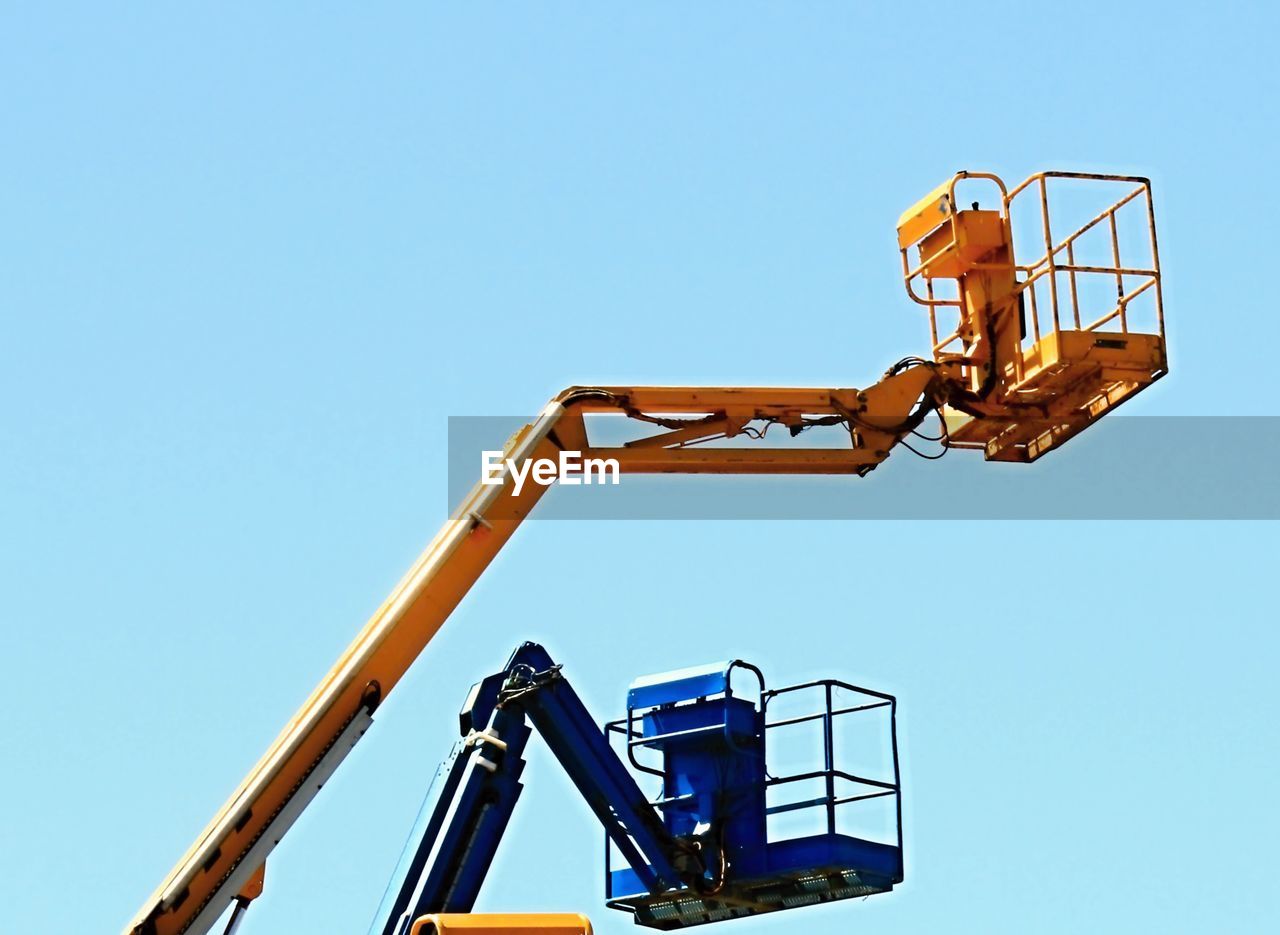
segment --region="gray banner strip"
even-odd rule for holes
[[[637,519],[751,520],[838,519],[1073,519],[1280,520],[1277,467],[1280,463],[1280,417],[1128,417],[1115,413],[1034,464],[989,463],[976,451],[951,450],[941,461],[926,461],[900,445],[887,461],[868,476],[712,476],[622,475],[617,485],[552,486],[532,515],[534,520]],[[448,509],[453,509],[480,478],[482,451],[499,449],[514,431],[531,420],[526,417],[450,417],[449,426]],[[915,448],[936,454],[938,444],[912,438]],[[825,443],[840,444],[838,429]]]

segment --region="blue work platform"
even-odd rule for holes
[[[607,733],[622,740],[632,769],[661,779],[662,794],[652,801],[675,839],[697,843],[707,871],[676,891],[654,893],[632,866],[613,869],[606,846],[606,893],[609,907],[632,911],[638,924],[669,929],[890,891],[903,877],[900,789],[896,734],[896,701],[892,696],[829,679],[768,691],[759,669],[738,660],[637,679],[628,694],[627,718],[606,725]],[[836,756],[837,718],[879,711],[890,756],[885,776],[864,776],[841,769]],[[779,773],[769,755],[769,739],[778,731],[808,724],[817,727],[822,766],[787,775]],[[839,831],[838,806],[877,799],[890,803],[890,841],[874,840]],[[770,817],[813,809],[822,816],[818,833],[770,839]],[[770,793],[816,786],[818,795],[769,803]],[[781,700],[801,702],[802,713],[770,719]],[[644,750],[657,751],[656,763],[643,763]],[[734,673],[748,680],[748,691],[735,684]]]
[[[830,679],[769,691],[758,668],[736,660],[637,680],[628,692],[627,718],[599,727],[543,647],[529,642],[518,647],[503,670],[473,686],[459,718],[461,740],[436,777],[371,930],[374,935],[404,935],[422,914],[471,911],[520,795],[524,745],[536,729],[606,831],[606,896],[609,907],[630,912],[639,925],[669,929],[888,891],[903,878],[900,790],[893,697]],[[879,715],[878,733],[888,754],[880,775],[860,775],[838,767],[836,719],[861,714],[866,721]],[[815,726],[821,765],[788,775],[778,773],[768,754],[781,730]],[[889,808],[885,842],[841,829],[838,807],[872,800]],[[771,836],[771,821],[785,815],[818,815],[819,832]],[[802,712],[785,716],[777,712],[797,700]],[[621,757],[610,741],[620,739],[626,755]],[[647,795],[640,783],[654,784],[657,795]]]

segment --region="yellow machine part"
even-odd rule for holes
[[[953,181],[949,179],[926,195],[901,215],[897,227],[898,242],[900,249],[906,249],[918,242],[948,219],[952,213],[952,197]]]
[[[1030,462],[1060,445],[1168,372],[1151,183],[1139,177],[1039,172],[1011,191],[993,174],[964,172],[935,189],[902,215],[897,230],[905,288],[913,301],[927,308],[931,340],[929,355],[905,358],[866,388],[573,386],[562,392],[508,442],[503,455],[513,464],[552,459],[562,450],[615,461],[622,474],[786,475],[868,474],[932,411],[944,416],[948,447],[979,449],[988,460]],[[270,852],[367,726],[371,716],[536,504],[545,487],[535,483],[518,487],[507,469],[496,485],[478,484],[124,930],[125,935],[206,935],[231,899],[249,900],[261,890],[261,869]],[[1048,194],[1050,181],[1124,186],[1124,195],[1066,237],[1052,237]],[[581,916],[441,916],[413,931],[591,931]],[[1039,210],[1043,240],[1038,259],[1020,263],[1014,255],[1010,207],[1019,195]],[[1117,217],[1127,204],[1145,220],[1150,253],[1131,262],[1122,257]],[[588,427],[588,416],[620,416],[651,434],[618,445],[598,445]],[[976,180],[994,186],[1000,210],[956,209],[956,184]],[[816,425],[845,427],[847,446],[804,445],[802,431]],[[790,445],[755,444],[774,423],[802,440]],[[1089,279],[1111,285],[1105,304],[1095,308],[1080,287]],[[1085,261],[1085,237],[1101,237],[1108,251],[1101,261]],[[1141,322],[1135,313],[1139,297],[1154,304],[1154,322]]]
[[[920,261],[924,266],[923,274],[932,278],[960,278],[978,262],[1005,244],[1005,226],[1001,214],[995,211],[965,210],[954,214],[951,225],[940,226],[920,241],[919,248]]]
[[[449,935],[456,932],[471,935],[504,935],[508,933],[538,933],[542,935],[591,935],[592,927],[586,916],[580,914],[562,913],[532,914],[477,914],[443,913],[423,916],[414,922],[410,935]]]
[[[981,398],[951,400],[943,407],[949,447],[981,449],[988,460],[1028,462],[1063,444],[1105,414],[1162,377],[1168,370],[1157,240],[1149,179],[1139,177],[1044,171],[1008,191],[1002,181],[989,173],[959,173],[904,213],[897,229],[908,296],[928,309],[935,362],[957,368],[962,381]],[[1107,207],[1068,234],[1052,233],[1050,183],[1093,190]],[[998,193],[999,210],[960,209],[956,204],[956,184],[965,180],[986,182]],[[1015,254],[1012,212],[1014,204],[1030,205],[1029,230],[1039,231],[1032,260],[1020,262]],[[948,313],[956,323],[949,332],[938,319]],[[1120,236],[1126,217],[1136,238]],[[1148,305],[1144,319],[1138,302]]]

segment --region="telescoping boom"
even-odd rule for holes
[[[932,342],[928,356],[905,358],[866,388],[671,387],[575,386],[560,393],[508,443],[504,458],[518,465],[575,450],[585,458],[614,459],[622,473],[741,474],[867,474],[933,413],[940,415],[945,446],[981,449],[988,460],[1031,462],[1060,445],[1167,372],[1160,274],[1150,184],[1143,178],[1072,173],[1040,173],[1009,190],[994,174],[961,172],[903,213],[897,231],[907,292],[928,311]],[[373,713],[533,507],[546,487],[527,483],[516,492],[512,469],[503,467],[497,484],[480,483],[471,491],[406,575],[124,930],[127,935],[173,935],[208,932],[233,900],[247,900],[260,889],[264,860],[370,724]],[[1109,192],[1102,209],[1064,236],[1053,232],[1050,195],[1066,184]],[[589,421],[601,415],[621,416],[650,428],[651,434],[618,447],[593,444]],[[803,434],[809,427],[838,425],[847,431],[848,445],[838,449],[803,446]],[[1037,259],[1021,264],[1014,256],[1014,232],[1029,229],[1035,233]],[[753,443],[772,425],[785,427],[796,441],[794,447],[767,447]],[[961,190],[984,186],[991,208],[961,208]],[[1102,282],[1106,300],[1095,306],[1098,290],[1085,287]],[[1135,239],[1124,228],[1136,217],[1141,230]],[[1121,257],[1137,245],[1139,259]]]

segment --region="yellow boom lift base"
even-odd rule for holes
[[[432,914],[416,919],[409,935],[498,935],[526,933],[533,935],[592,935],[592,926],[585,916],[577,914],[505,914],[456,913],[452,914]]]

